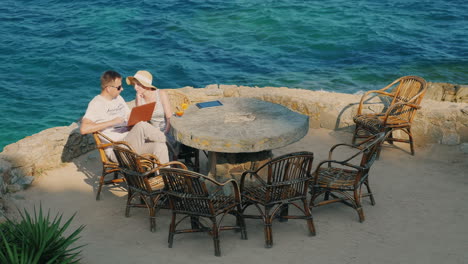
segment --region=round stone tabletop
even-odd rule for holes
[[[292,111],[281,105],[250,98],[224,98],[219,100],[224,105],[199,109],[196,105],[190,105],[182,117],[171,117],[171,124],[174,136],[179,141],[186,145],[199,149],[217,152],[232,153],[255,152],[274,149],[286,146],[299,140],[307,134],[309,126],[309,117]]]

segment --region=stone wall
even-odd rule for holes
[[[177,89],[187,94],[194,103],[228,97],[249,97],[281,104],[295,111],[310,116],[310,128],[324,128],[328,129],[352,131],[354,124],[352,118],[356,112],[361,95],[356,95],[297,89],[292,89],[284,87],[250,87],[230,85],[210,85],[202,89],[189,87]],[[18,190],[31,183],[35,176],[48,169],[59,167],[63,162],[67,162],[95,148],[94,141],[90,135],[83,136],[79,133],[78,124],[74,123],[69,126],[51,128],[6,146],[0,156],[0,193],[11,192]],[[460,144],[468,142],[468,103],[442,102],[429,99],[430,98],[437,98],[441,100],[449,99],[449,91],[456,91],[450,99],[457,102],[464,101],[467,97],[463,93],[465,86],[457,86],[458,88],[451,89],[445,84],[430,84],[433,90],[428,92],[428,97],[423,100],[422,107],[418,112],[413,124],[413,131],[417,145],[430,143],[453,144]],[[372,104],[368,109],[378,111]],[[445,92],[440,92],[441,88]]]
[[[198,102],[218,99],[224,97],[249,97],[284,105],[292,110],[310,116],[310,128],[323,128],[335,130],[345,130],[351,132],[354,128],[353,116],[356,114],[361,95],[357,95],[319,91],[312,91],[299,89],[266,87],[262,88],[228,85],[211,85],[203,89],[196,89],[189,87],[178,89],[188,95],[193,102]],[[425,98],[421,104],[422,108],[418,111],[412,126],[412,130],[417,146],[429,143],[437,143],[454,145],[468,142],[468,103],[442,102]],[[381,110],[375,105],[368,105],[367,109],[374,112]]]
[[[427,91],[424,99],[430,99],[438,101],[465,103],[468,103],[468,85],[458,85],[447,83],[433,83],[429,82]]]

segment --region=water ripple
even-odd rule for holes
[[[416,74],[435,82],[468,83],[468,43],[466,22],[468,18],[466,1],[362,1],[352,2],[341,0],[319,1],[283,0],[275,1],[244,0],[222,1],[215,0],[205,1],[196,0],[182,1],[129,1],[87,0],[70,2],[55,0],[21,1],[5,0],[0,7],[1,34],[0,55],[2,62],[0,70],[0,107],[3,113],[0,122],[13,124],[0,132],[0,147],[52,126],[65,125],[76,120],[84,111],[89,100],[99,92],[99,76],[104,70],[115,69],[125,76],[132,75],[139,69],[149,69],[155,76],[155,84],[162,88],[173,88],[186,86],[203,87],[208,84],[217,83],[257,86],[285,86],[315,90],[323,90],[353,93],[381,87],[401,75]],[[129,101],[135,93],[131,87],[124,87],[123,96]]]

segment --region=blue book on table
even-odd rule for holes
[[[199,108],[203,108],[219,106],[224,105],[218,100],[214,101],[210,101],[206,102],[198,103],[195,105]]]

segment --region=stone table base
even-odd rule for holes
[[[262,152],[244,153],[216,153],[216,175],[214,178],[215,180],[223,182],[229,179],[234,179],[240,182],[240,179],[243,172],[247,170],[254,170],[270,160],[273,156],[271,151],[260,151]]]

